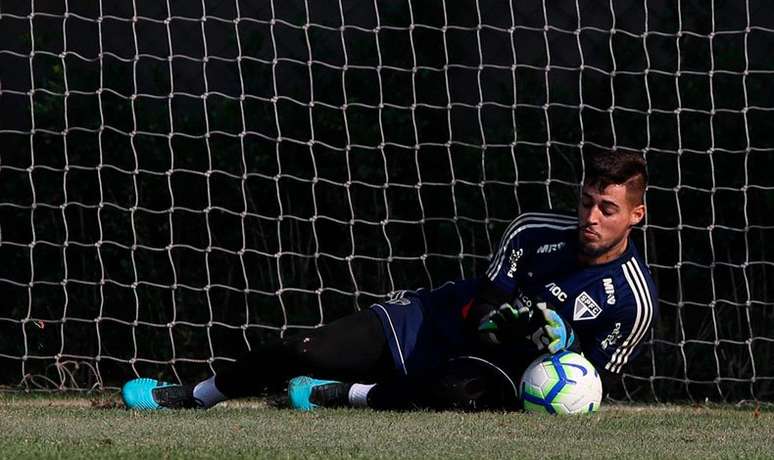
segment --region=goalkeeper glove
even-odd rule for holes
[[[498,308],[494,309],[484,316],[479,323],[478,330],[484,342],[491,344],[499,344],[513,340],[519,337],[519,332],[523,331],[531,315],[531,309],[517,299],[512,303],[504,303]]]
[[[543,328],[545,332],[545,337],[547,337],[547,344],[544,344],[548,349],[551,354],[555,354],[561,351],[572,349],[576,342],[574,332],[569,324],[556,312],[548,308],[545,302],[538,302],[537,307],[541,312],[545,320],[546,324]]]

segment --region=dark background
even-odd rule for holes
[[[0,15],[0,385],[58,389],[114,388],[136,374],[186,381],[207,375],[248,345],[303,327],[314,327],[368,306],[394,289],[436,286],[445,280],[479,275],[508,221],[524,210],[573,207],[583,172],[582,153],[588,149],[622,147],[643,151],[649,164],[648,219],[634,234],[659,285],[662,316],[615,397],[643,400],[772,400],[774,372],[774,303],[772,297],[774,170],[774,60],[774,5],[763,1],[522,1],[322,2],[172,1],[68,2],[3,1]]]

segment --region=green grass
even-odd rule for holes
[[[301,413],[270,407],[260,403],[230,403],[209,411],[166,411],[151,413],[132,412],[116,407],[94,408],[87,399],[14,395],[0,395],[0,458],[115,458],[342,458],[422,458],[516,458],[616,457],[621,458],[685,457],[706,458],[774,458],[774,411],[730,406],[604,406],[601,412],[592,416],[558,417],[511,413],[408,412],[404,413],[376,412],[365,410],[321,410],[311,413]]]

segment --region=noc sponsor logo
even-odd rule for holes
[[[567,295],[555,282],[551,282],[545,285],[545,286],[551,294],[559,300],[559,301],[564,302],[567,300]]]
[[[518,262],[522,256],[524,251],[521,248],[517,251],[512,249],[509,259],[510,267],[506,275],[510,278],[513,278],[514,273],[518,270]]]
[[[554,252],[560,250],[565,246],[566,242],[560,242],[558,243],[553,243],[545,244],[539,247],[536,252],[538,254],[545,254]]]
[[[591,296],[584,291],[576,298],[574,306],[574,314],[573,316],[575,321],[594,319],[602,312],[602,308],[597,304]]]
[[[615,294],[615,290],[612,278],[603,278],[603,284],[604,290],[607,296],[607,305],[614,305],[616,302]]]

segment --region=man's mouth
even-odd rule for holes
[[[587,226],[588,227],[583,227],[581,231],[582,235],[587,238],[593,237],[594,238],[599,238],[599,234],[591,229],[591,228]]]

